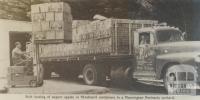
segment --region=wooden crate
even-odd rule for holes
[[[72,37],[71,34],[72,36],[71,31],[66,31],[68,30],[65,31],[61,30],[57,30],[56,33],[56,39],[62,39],[68,41],[72,41]]]
[[[31,14],[38,13],[43,13],[48,12],[48,3],[42,3],[44,4],[39,4],[31,5]]]
[[[51,12],[64,12],[71,13],[71,8],[67,3],[61,2],[55,2],[53,3],[48,3],[48,11]]]
[[[36,22],[45,21],[46,17],[46,13],[33,13],[35,14],[31,14],[32,22]]]
[[[41,4],[38,4],[39,8],[39,12],[45,13],[49,11],[48,10],[49,3],[45,3]]]
[[[54,43],[52,42],[58,43],[68,41],[68,42],[72,40],[72,19],[71,10],[70,6],[66,3],[60,2],[56,2],[52,3],[48,3],[33,5],[31,7],[32,11],[31,12],[31,16],[33,24],[33,28],[32,29],[35,34],[34,36],[35,40],[41,40],[39,41],[35,41],[38,43]]]
[[[46,21],[55,21],[55,12],[46,12]]]
[[[67,3],[61,2],[53,2],[49,3],[45,3],[33,5],[31,5],[31,13],[35,13],[46,12],[66,12],[71,13],[71,8]]]
[[[63,30],[71,31],[72,29],[71,30],[72,24],[71,22],[57,21],[50,21],[50,25],[49,23],[50,27],[50,30],[62,30],[65,31]]]
[[[60,21],[51,21],[50,24],[50,30],[64,30],[64,22]]]
[[[8,68],[10,74],[21,74],[19,73],[23,74],[24,72],[25,67],[23,66],[12,66]]]
[[[31,14],[38,13],[39,13],[39,5],[31,5]]]
[[[48,31],[50,30],[50,22],[48,21],[44,21],[40,22],[41,24],[41,31],[45,31],[43,32]]]
[[[32,31],[35,32],[42,31],[41,24],[42,23],[33,22],[32,25]]]
[[[53,13],[55,14],[55,21],[59,21],[72,22],[72,15],[70,13],[62,12],[57,12]]]
[[[33,33],[34,37],[34,40],[45,40],[46,38],[46,32],[35,32]]]
[[[56,32],[54,31],[47,31],[46,34],[46,39],[51,40],[55,40],[56,38]]]
[[[142,20],[136,20],[138,21],[123,19],[109,19],[105,21],[107,22],[101,21],[97,23],[93,23],[89,25],[83,26],[78,27],[74,33],[73,31],[73,39],[77,39],[71,44],[58,44],[62,46],[58,46],[51,44],[53,46],[50,48],[54,49],[55,48],[57,50],[52,50],[53,55],[50,56],[65,56],[84,55],[99,55],[104,54],[119,55],[124,54],[126,55],[133,54],[133,34],[136,29],[141,28],[145,26],[151,26],[156,22],[154,21],[148,21],[146,22]],[[90,25],[98,25],[102,28],[96,28],[96,29],[95,31],[91,29],[89,30],[87,29],[88,27],[92,28],[96,27],[92,26],[90,27]],[[85,27],[86,31],[84,29]],[[65,49],[60,49],[63,48]],[[63,52],[65,53],[60,53]]]
[[[56,39],[64,39],[65,31],[59,30],[61,31],[56,31]],[[70,38],[70,37],[69,36],[69,38]]]
[[[73,20],[72,24],[72,28],[75,29],[80,26],[89,24],[90,23],[92,22],[89,20]]]
[[[111,38],[112,44],[112,48],[106,47],[104,48],[109,48],[108,50],[112,49],[113,52],[115,52],[115,54],[127,54],[132,52],[131,48],[132,50],[133,40],[129,37],[132,37],[135,30],[139,28],[145,27],[149,27],[157,23],[157,21],[147,20],[137,20],[119,19],[108,19],[104,21],[97,21],[91,22],[91,23],[84,26],[80,26],[77,28],[73,30],[73,39],[75,39],[74,42],[78,42],[89,41],[92,39],[98,39]],[[88,50],[91,52],[93,52],[93,50]],[[105,49],[102,51],[106,51]],[[92,47],[91,45],[90,47]]]
[[[89,24],[91,21],[87,20],[73,20],[72,27],[72,42],[80,42],[81,38],[82,33],[83,35],[83,31],[81,31],[85,29],[85,25]]]

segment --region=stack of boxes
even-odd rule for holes
[[[77,27],[74,26],[72,31],[73,33],[73,38],[77,38],[72,40],[74,41],[72,42],[78,42],[87,41],[91,39],[98,39],[103,38],[110,37],[115,30],[114,27],[117,27],[118,29],[118,30],[123,28],[124,30],[124,31],[128,31],[127,28],[129,29],[129,24],[131,24],[131,31],[134,31],[139,28],[145,27],[149,27],[153,25],[158,23],[157,21],[149,20],[136,20],[120,19],[106,19],[108,20],[101,21],[99,20],[88,23],[84,25],[81,25]],[[124,29],[125,27],[126,29]],[[116,25],[118,26],[115,26]]]
[[[73,28],[73,38],[77,37],[75,38],[78,38],[72,41],[74,42],[78,42],[87,41],[92,39],[103,38],[109,36],[109,35],[111,32],[110,33],[110,29],[112,26],[111,21],[109,18],[108,20],[100,21],[94,21],[88,24],[82,25],[78,27]]]
[[[55,3],[48,3],[33,5],[31,7],[32,25],[32,30],[34,35],[34,39],[37,41],[44,41],[48,40],[53,41],[57,40],[56,43],[59,39],[61,42],[65,41],[69,41],[69,43],[72,39],[72,19],[71,10],[70,6],[66,3],[61,2],[57,2]]]
[[[41,57],[54,57],[65,56],[84,55],[95,55],[110,54],[116,52],[119,54],[129,54],[130,47],[130,43],[129,38],[133,39],[133,35],[136,29],[144,27],[148,27],[153,26],[153,25],[158,23],[157,21],[147,20],[138,20],[118,19],[107,19],[103,21],[101,21],[97,20],[92,22],[88,21],[80,21],[73,24],[72,37],[73,39],[71,44],[66,44],[64,43],[60,44],[56,44],[42,45],[41,48],[40,52]],[[133,40],[131,42],[133,46]]]
[[[80,27],[84,26],[91,23],[91,21],[87,20],[73,20],[72,27],[72,42],[75,42],[81,38],[78,36],[80,32],[78,32],[77,28]]]

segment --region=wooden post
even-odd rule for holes
[[[118,35],[117,30],[118,28],[116,20],[114,26],[114,31],[115,37],[114,35],[115,39],[115,55],[119,54],[118,53]]]
[[[34,76],[36,76],[36,80],[38,83],[39,79],[39,75],[40,73],[39,72],[40,68],[39,55],[39,44],[36,43],[33,35],[33,66],[36,67],[34,72]]]
[[[132,38],[131,27],[131,23],[127,23],[129,24],[129,55],[133,54],[132,53]]]

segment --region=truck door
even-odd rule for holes
[[[134,73],[134,77],[138,78],[153,79],[151,78],[155,79],[155,68],[154,64],[155,60],[155,54],[154,49],[155,41],[154,36],[152,32],[139,32],[134,34],[134,45],[135,51],[134,51],[137,57],[136,56],[137,60],[137,68],[136,68]]]

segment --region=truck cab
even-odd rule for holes
[[[198,59],[198,55],[200,54],[200,50],[198,46],[200,42],[194,41],[184,41],[183,35],[181,31],[178,28],[166,26],[154,26],[152,27],[151,27],[139,29],[135,32],[133,36],[134,40],[134,50],[136,57],[137,61],[136,59],[137,66],[134,70],[134,78],[145,80],[165,80],[165,76],[168,69],[173,66],[175,65],[179,65],[183,64],[185,65],[189,65],[193,66],[198,72],[198,68],[197,63],[195,59]]]

